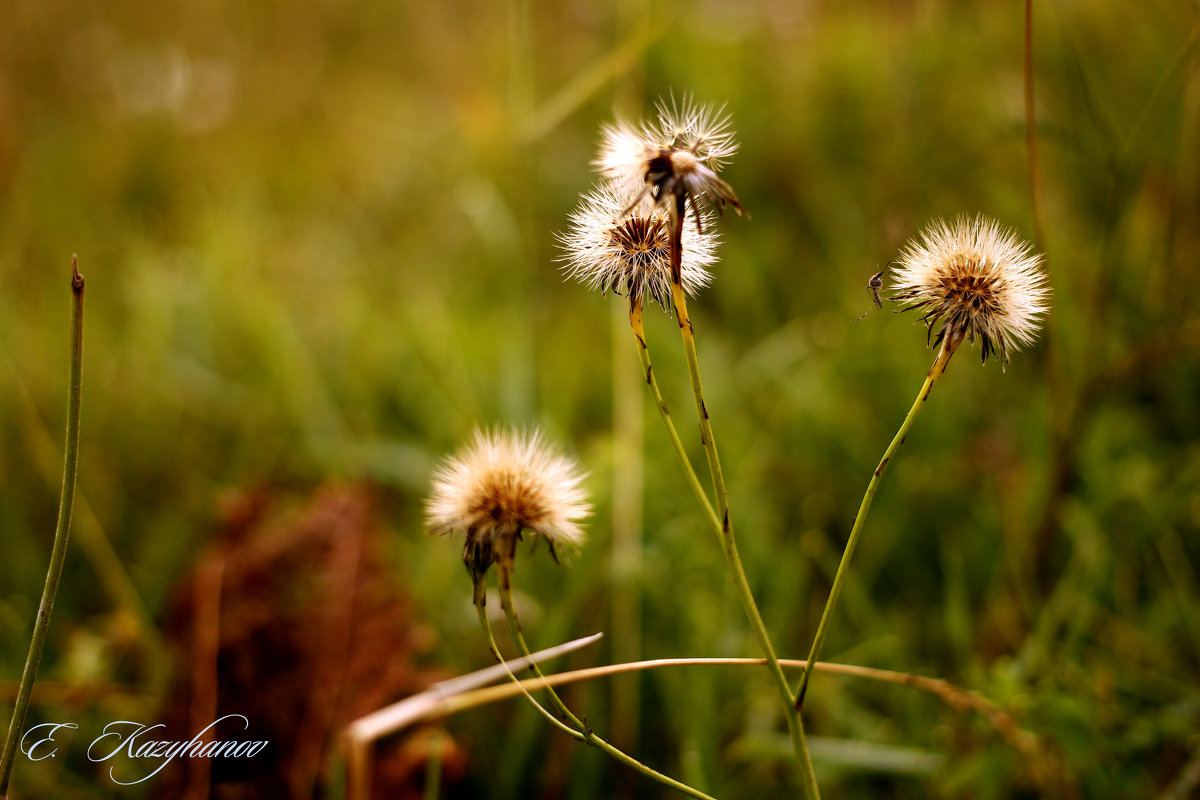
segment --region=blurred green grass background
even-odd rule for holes
[[[633,657],[756,654],[717,551],[637,381],[637,359],[620,306],[560,280],[554,234],[594,177],[589,168],[599,127],[618,111],[635,118],[670,91],[727,107],[743,149],[724,172],[753,217],[725,217],[716,281],[692,306],[706,388],[746,567],[780,654],[804,657],[863,488],[932,360],[916,319],[868,310],[867,280],[929,219],[983,211],[1033,239],[1022,86],[1022,9],[1018,3],[888,2],[510,3],[96,3],[14,0],[0,14],[0,662],[5,680],[19,675],[46,564],[60,474],[71,253],[88,280],[80,509],[42,679],[102,689],[57,711],[100,727],[117,712],[153,720],[167,661],[155,630],[172,590],[217,529],[222,497],[266,480],[301,494],[326,479],[367,480],[381,488],[396,579],[436,639],[422,660],[456,673],[487,664],[456,546],[422,533],[421,506],[431,467],[480,425],[540,425],[585,462],[597,508],[586,550],[561,570],[537,552],[518,571],[534,647],[605,629],[607,642],[570,660],[579,665]],[[805,710],[821,783],[829,797],[1034,797],[1053,784],[1067,797],[1194,797],[1200,750],[1200,384],[1196,293],[1200,288],[1200,89],[1196,2],[1157,0],[1137,5],[1058,0],[1035,4],[1034,58],[1045,252],[1054,292],[1050,325],[1036,348],[1016,355],[1007,373],[960,353],[881,487],[825,652],[830,659],[943,677],[999,701],[1045,743],[1046,764],[1028,764],[984,721],[913,691],[817,676]],[[569,694],[580,712],[664,770],[723,798],[785,796],[788,744],[764,673],[689,669],[582,687]],[[592,751],[566,744],[526,707],[513,703],[447,723],[472,760],[463,797],[663,797]],[[651,313],[647,328],[661,383],[685,435],[693,422],[675,323]],[[50,776],[19,764],[18,777],[67,797],[140,796],[78,760]],[[643,474],[640,492],[613,476]]]

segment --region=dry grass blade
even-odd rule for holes
[[[450,700],[507,677],[531,665],[552,659],[583,648],[597,642],[604,634],[598,633],[533,653],[529,656],[517,658],[436,684],[426,691],[357,719],[344,730],[343,747],[347,763],[348,796],[353,800],[369,797],[370,744],[420,721],[449,715],[456,712],[449,704]],[[520,686],[530,684],[545,685],[543,681],[537,679],[519,684],[505,684],[517,693],[521,692]]]

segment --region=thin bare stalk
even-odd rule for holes
[[[1038,163],[1036,118],[1033,73],[1033,17],[1032,0],[1024,0],[1023,79],[1025,123],[1028,167],[1030,183],[1031,212],[1033,220],[1035,243],[1039,251],[1046,253],[1040,210],[1040,175]]]
[[[645,380],[667,432],[685,477],[719,539],[723,539],[721,523],[693,467],[671,417],[655,376],[647,344],[643,321],[643,307],[641,299],[631,301],[630,314],[630,322],[636,341]]]
[[[520,685],[507,684],[468,690],[442,695],[438,701],[423,704],[423,713],[407,718],[403,725],[391,727],[387,732],[391,734],[425,720],[445,718],[462,711],[510,698],[521,693],[549,687],[566,685],[634,672],[682,666],[766,666],[765,658],[666,658],[608,665],[552,674],[520,681]],[[1037,736],[1022,729],[1008,712],[986,697],[941,679],[874,668],[818,661],[813,668],[822,673],[869,680],[912,688],[932,695],[958,712],[972,711],[979,714],[1016,749],[1028,757],[1036,753],[1039,741]],[[793,668],[804,668],[809,663],[803,660],[781,659],[781,665]]]
[[[677,197],[671,208],[669,223],[673,303],[682,337],[692,391],[696,407],[702,444],[705,451],[713,483],[717,512],[724,525],[728,525],[727,494],[710,420],[704,397],[694,338],[694,330],[687,310],[686,297],[681,280],[682,242],[682,227],[684,219],[684,197]]]
[[[565,724],[546,709],[527,691],[519,679],[507,667],[506,661],[501,654],[496,643],[485,605],[477,603],[476,608],[479,622],[487,640],[490,652],[500,665],[504,666],[508,678],[522,689],[522,693],[532,706],[553,725],[563,732],[579,741],[585,741],[586,737],[576,729]]]
[[[924,406],[933,385],[944,371],[949,360],[961,340],[946,336],[937,356],[911,408],[874,471],[860,505],[831,589],[807,662],[811,665],[815,663],[828,632],[827,627],[848,573],[848,567],[862,531],[870,507],[884,472],[907,435],[918,414]],[[795,708],[802,707],[812,669],[810,665],[804,668],[795,696]]]
[[[430,754],[426,766],[424,800],[439,800],[442,775],[442,767],[444,743],[441,735],[437,734],[430,739]]]
[[[602,667],[590,667],[523,680],[517,683],[483,688],[459,688],[455,692],[436,687],[401,702],[414,705],[414,712],[371,734],[371,740],[385,734],[394,734],[421,722],[437,720],[528,692],[554,686],[563,686],[610,676],[671,667],[763,667],[768,663],[762,658],[653,658],[653,660],[612,664]],[[972,711],[984,717],[995,731],[1023,757],[1035,762],[1044,745],[1037,735],[1022,729],[1013,717],[998,704],[980,694],[938,678],[928,678],[924,675],[821,661],[813,664],[817,672],[905,686],[930,694],[958,712]],[[810,663],[783,657],[780,662],[784,667],[803,668]]]
[[[601,750],[616,760],[661,783],[699,800],[716,800],[710,796],[653,769],[635,759],[596,735],[585,722],[580,720],[565,704],[549,684],[543,684],[554,706],[580,732],[583,740]],[[500,568],[500,589],[501,603],[507,617],[512,637],[522,655],[529,657],[530,653],[512,599],[510,571],[501,563]],[[536,663],[531,661],[529,669],[541,680],[545,682],[545,677]]]
[[[30,697],[43,651],[65,560],[69,537],[78,464],[79,431],[81,408],[84,289],[84,279],[78,270],[77,257],[73,257],[71,286],[73,295],[72,336],[69,376],[64,470],[59,509],[50,562],[12,717],[0,763],[0,798],[6,798],[17,746],[27,716]]]
[[[669,235],[673,301],[682,338],[702,441],[709,467],[715,494],[718,537],[735,587],[759,647],[767,661],[772,678],[782,702],[794,751],[798,776],[805,795],[810,800],[819,800],[820,796],[800,716],[793,705],[791,691],[750,588],[737,548],[728,508],[727,491],[704,396],[694,338],[694,332],[687,309],[686,297],[681,280],[682,248],[682,230],[685,214],[685,196],[679,194],[670,206]]]

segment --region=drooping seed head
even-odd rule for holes
[[[620,194],[609,184],[583,197],[582,204],[570,215],[570,229],[558,236],[563,251],[564,271],[590,288],[628,295],[631,304],[641,301],[646,294],[666,310],[670,309],[672,285],[671,281],[668,218],[665,211],[647,202],[637,202],[637,195]],[[711,281],[710,267],[716,260],[717,235],[710,231],[702,235],[695,226],[684,224],[682,233],[681,282],[686,293],[693,295]]]
[[[427,526],[434,533],[464,532],[467,538],[462,556],[477,588],[493,563],[510,565],[518,542],[525,531],[546,540],[554,557],[558,548],[576,549],[582,542],[585,534],[578,523],[592,511],[581,485],[584,475],[576,462],[543,443],[540,433],[496,432],[477,431],[472,442],[437,468],[426,508]]]
[[[982,215],[972,218],[962,215],[950,223],[937,219],[904,246],[896,263],[892,299],[905,305],[902,310],[920,309],[930,335],[940,321],[935,346],[946,340],[952,348],[964,339],[972,341],[979,336],[983,362],[995,351],[1004,365],[1010,352],[1033,343],[1041,319],[1048,310],[1049,289],[1039,256],[1013,232]]]

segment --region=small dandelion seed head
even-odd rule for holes
[[[539,433],[497,432],[477,431],[472,442],[437,468],[426,508],[427,525],[433,533],[465,532],[466,536],[463,558],[477,588],[493,562],[509,567],[523,531],[546,540],[555,559],[558,548],[575,549],[583,542],[584,532],[578,523],[592,511],[581,486],[584,475],[576,462],[546,445]]]
[[[1049,289],[1039,256],[1013,232],[982,215],[972,218],[962,214],[951,223],[937,219],[904,246],[895,265],[892,300],[903,304],[903,310],[920,309],[931,337],[936,324],[940,322],[935,345],[946,341],[951,348],[963,340],[980,339],[983,362],[995,351],[1004,365],[1010,352],[1033,343],[1041,319],[1048,310]]]
[[[670,265],[669,224],[666,212],[645,201],[636,202],[637,195],[621,194],[610,184],[585,195],[579,207],[569,216],[569,229],[557,237],[563,250],[563,271],[593,289],[628,296],[631,303],[640,302],[647,295],[666,310],[671,308],[672,283]],[[710,266],[716,262],[717,235],[709,231],[703,234],[685,220],[682,232],[681,282],[685,292],[692,296],[711,282]]]
[[[636,127],[627,122],[619,121],[602,127],[600,149],[593,164],[601,175],[612,180],[616,186],[627,195],[641,192],[645,179],[646,164],[658,155],[661,149],[653,133],[643,128]]]
[[[730,118],[722,108],[715,109],[698,103],[688,96],[677,102],[673,97],[669,100],[660,100],[656,108],[660,147],[691,154],[699,161],[714,169],[719,169],[736,153],[738,146],[733,137]]]
[[[740,212],[742,208],[731,187],[716,174],[737,149],[729,119],[721,109],[715,110],[686,98],[682,101],[659,101],[657,108],[657,120],[637,127],[621,121],[603,128],[600,151],[594,163],[600,173],[614,183],[621,194],[648,195],[656,205],[665,204],[671,196],[691,203],[694,211],[701,202],[720,211],[729,204]]]

